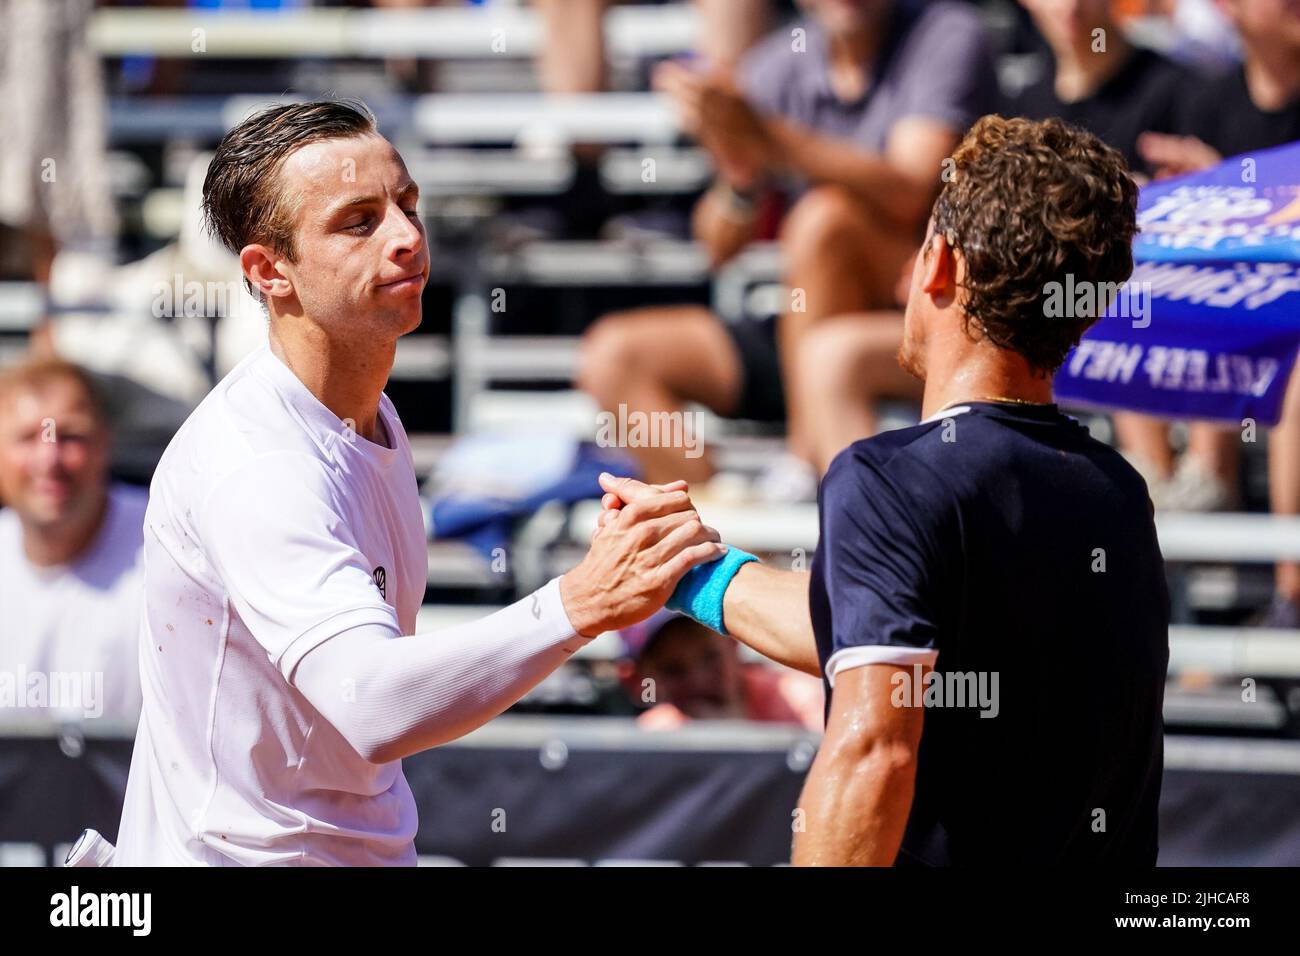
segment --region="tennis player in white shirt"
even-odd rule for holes
[[[701,524],[681,486],[667,486],[602,530],[579,567],[486,619],[433,634],[413,634],[426,582],[427,552],[410,448],[400,420],[384,393],[399,337],[418,327],[430,260],[416,206],[418,191],[394,147],[377,133],[368,112],[339,101],[279,106],[248,119],[222,139],[204,185],[205,213],[212,231],[239,256],[244,277],[269,312],[269,343],[232,370],[183,425],[157,467],[145,522],[145,610],[140,643],[143,707],[113,865],[413,865],[416,807],[399,759],[463,735],[498,715],[599,632],[632,624],[661,607],[687,569],[725,553],[715,532]]]

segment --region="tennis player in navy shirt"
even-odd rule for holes
[[[922,423],[854,443],[836,458],[820,486],[820,543],[809,575],[768,568],[739,550],[690,574],[673,603],[779,662],[823,676],[828,688],[826,736],[807,779],[795,819],[794,863],[817,865],[957,865],[1056,864],[1155,865],[1162,758],[1162,701],[1168,654],[1168,598],[1149,496],[1137,472],[1052,403],[1051,376],[1099,313],[1095,307],[1066,318],[1048,317],[1044,304],[1052,282],[1123,283],[1130,274],[1137,194],[1122,156],[1093,135],[1060,122],[984,117],[953,153],[955,175],[943,186],[912,276],[900,363],[925,382]],[[655,490],[627,479],[603,477],[610,512]]]

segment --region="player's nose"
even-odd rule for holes
[[[399,261],[411,255],[423,252],[426,246],[423,226],[418,216],[410,216],[403,209],[397,208],[389,218],[392,225],[388,241],[390,258],[395,261]]]

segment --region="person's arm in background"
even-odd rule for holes
[[[788,173],[811,182],[842,185],[905,230],[915,228],[924,220],[942,180],[943,162],[973,120],[996,106],[996,85],[981,26],[974,14],[952,13],[926,23],[926,34],[918,39],[918,52],[899,78],[899,114],[880,152],[848,138],[829,135],[793,119],[781,98],[781,85],[789,76],[773,71],[803,69],[802,60],[773,60],[762,50],[742,64],[735,78],[723,71],[704,72],[665,62],[655,73],[655,87],[672,98],[684,130],[707,147],[729,182],[728,168],[738,168],[745,174]]]
[[[825,734],[797,805],[803,813],[802,827],[796,829],[792,859],[795,866],[889,866],[895,862],[912,805],[918,753],[925,713],[922,707],[894,705],[895,674],[903,673],[910,682],[914,676],[910,670],[893,664],[871,664],[840,671],[836,681]]]
[[[692,236],[704,246],[714,268],[733,258],[753,238],[757,208],[763,193],[751,176],[749,182],[736,182],[728,178],[728,170],[722,169],[712,188],[704,193],[694,207],[692,218]],[[694,4],[700,21],[696,52],[700,60],[710,68],[729,71],[741,61],[743,54],[768,32],[772,19],[772,0],[695,0]]]
[[[959,140],[958,132],[944,122],[919,116],[902,119],[891,130],[883,154],[872,153],[850,140],[824,135],[793,121],[772,117],[764,121],[771,144],[771,163],[817,183],[834,183],[846,188],[903,228],[915,228],[927,215],[941,181],[943,159],[949,155]]]
[[[716,169],[715,183],[696,203],[692,220],[693,236],[704,246],[714,267],[728,261],[754,237],[757,209],[771,188],[765,177],[765,138],[759,116],[736,84],[732,64],[667,60],[655,67],[652,87],[669,98],[682,130],[708,151]],[[754,67],[747,56],[738,72],[747,75]]]
[[[656,73],[656,87],[671,95],[678,106],[683,127],[709,149],[720,170],[719,182],[746,193],[768,173],[789,172],[815,183],[834,183],[845,187],[904,228],[913,228],[925,218],[941,180],[942,164],[960,138],[951,123],[923,116],[904,118],[893,126],[883,153],[875,153],[850,140],[826,135],[793,120],[759,113],[736,89],[722,79],[700,75],[678,64],[663,64]],[[728,209],[711,190],[696,208],[696,238],[708,245],[715,260],[720,252],[736,251],[724,242],[740,235],[739,229],[723,230]]]
[[[755,230],[757,197],[753,194],[739,191],[722,176],[697,202],[692,213],[692,235],[703,246],[714,269],[731,259],[752,240]]]
[[[1213,148],[1194,136],[1183,136],[1147,131],[1139,136],[1137,146],[1144,161],[1152,168],[1156,179],[1162,179],[1210,168],[1222,161],[1223,157]]]
[[[1179,83],[1169,94],[1164,102],[1164,108],[1148,119],[1146,131],[1138,135],[1137,151],[1153,178],[1158,180],[1207,169],[1222,161],[1223,155],[1207,141],[1213,140],[1221,125],[1222,91],[1220,82],[1212,78],[1184,72]]]

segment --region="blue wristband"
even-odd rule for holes
[[[727,634],[723,622],[723,602],[725,591],[736,573],[746,563],[758,560],[757,556],[731,546],[724,556],[711,562],[697,566],[683,576],[666,605],[669,609],[681,612],[722,634]]]

